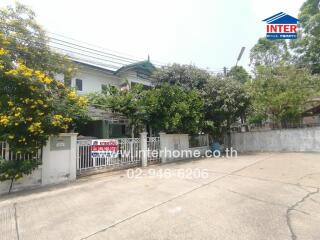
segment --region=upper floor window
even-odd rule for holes
[[[83,84],[81,79],[76,79],[76,90],[81,91],[83,91]]]

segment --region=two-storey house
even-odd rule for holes
[[[156,68],[149,60],[133,63],[122,67],[116,70],[103,66],[90,63],[83,61],[73,60],[77,67],[77,71],[71,82],[71,86],[75,88],[79,95],[92,93],[101,92],[104,87],[111,85],[121,89],[129,88],[135,84],[142,84],[148,87],[152,87],[151,75]],[[100,110],[90,106],[89,113],[92,120],[83,126],[80,126],[78,130],[81,136],[90,136],[100,138],[112,138],[128,136],[130,135],[128,127],[128,123],[127,119],[119,115],[109,112]]]

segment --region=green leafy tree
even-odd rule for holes
[[[230,127],[232,123],[239,119],[244,119],[245,115],[250,104],[250,97],[243,86],[240,83],[240,82],[230,78],[212,77],[208,84],[206,85],[204,97],[205,107],[205,118],[208,122],[207,123],[209,126],[211,121],[216,130],[215,135],[221,136],[225,131],[229,132]]]
[[[250,78],[250,76],[246,70],[241,66],[233,66],[228,73],[228,76],[233,79],[238,81],[243,84],[249,80]]]
[[[308,70],[303,68],[297,68],[291,65],[287,66],[282,66],[277,67],[261,66],[258,69],[258,73],[256,79],[248,86],[252,96],[252,112],[249,118],[251,122],[259,122],[263,120],[271,119],[276,126],[281,126],[285,127],[289,124],[294,124],[299,123],[301,115],[304,109],[305,104],[311,97],[316,95],[320,88],[319,78],[315,76],[312,76]]]
[[[58,71],[58,65],[51,65],[51,63],[57,60],[57,54],[50,52],[47,45],[35,45],[35,39],[22,41],[19,39],[28,39],[35,31],[44,34],[40,27],[35,22],[33,13],[28,9],[23,6],[18,4],[16,9],[8,8],[0,11],[1,32],[0,37],[0,141],[6,141],[14,153],[22,156],[26,155],[35,157],[24,158],[14,157],[8,161],[8,159],[0,161],[0,181],[11,180],[10,192],[14,180],[21,178],[25,174],[29,174],[38,166],[39,161],[34,153],[46,143],[48,136],[68,131],[74,127],[75,122],[86,118],[86,111],[87,99],[84,97],[78,97],[75,91],[66,87],[63,83],[56,80],[52,77],[56,74],[64,72],[64,66]],[[38,35],[37,39],[44,44],[45,35],[42,36]],[[33,55],[37,51],[44,54],[41,58]],[[62,56],[58,58],[62,61]]]
[[[115,113],[119,113],[128,118],[133,138],[135,130],[148,125],[155,131],[165,131],[171,133],[181,133],[198,132],[201,126],[203,115],[202,113],[203,103],[198,93],[193,90],[186,90],[178,86],[172,86],[168,84],[164,84],[152,89],[144,89],[142,85],[136,85],[127,91],[122,91],[114,87],[110,87],[103,92],[90,95],[90,103],[96,107],[105,110],[110,110]]]
[[[193,65],[187,65],[173,64],[161,68],[156,71],[153,75],[154,80],[156,84],[168,83],[172,85],[176,85],[184,88],[189,90],[194,89],[202,90],[204,88],[210,77],[210,74],[205,70],[200,69]]]
[[[258,41],[251,50],[250,53],[250,64],[254,67],[256,67],[262,65],[272,66],[276,66],[281,63],[286,63],[290,62],[291,56],[290,58],[290,54],[288,50],[287,42],[284,40],[269,40],[265,38],[260,38]]]
[[[196,90],[186,90],[176,85],[163,84],[163,85],[157,87],[146,92],[146,96],[145,103],[148,114],[148,124],[154,129],[158,131],[164,131],[170,133],[197,133],[202,129],[203,121],[203,101]]]
[[[308,0],[303,3],[298,16],[300,22],[299,26],[298,39],[291,42],[291,47],[295,52],[297,64],[302,65],[311,69],[312,73],[320,73],[320,61],[319,63],[320,55],[320,15],[319,0]]]
[[[147,115],[144,102],[145,98],[145,91],[142,85],[138,84],[128,90],[122,91],[119,89],[112,86],[109,86],[104,89],[102,93],[97,93],[89,95],[89,101],[94,107],[108,111],[110,110],[115,113],[118,113],[124,116],[128,119],[131,130],[131,136],[134,137],[136,131],[140,128],[146,123]]]

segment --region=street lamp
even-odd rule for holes
[[[242,47],[239,54],[237,59],[235,67],[236,65],[237,67],[237,65],[241,58],[245,50],[245,47]]]

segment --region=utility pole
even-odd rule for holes
[[[225,66],[223,69],[224,77],[228,76],[227,75],[227,68]]]

